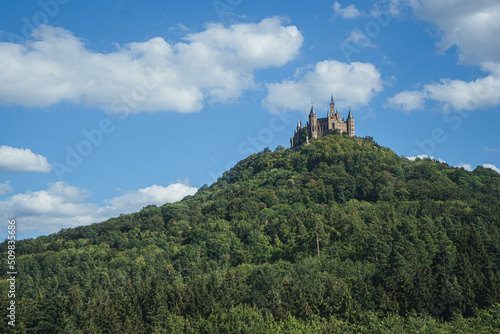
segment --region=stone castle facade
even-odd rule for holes
[[[335,109],[335,105],[332,94],[329,108],[326,118],[318,118],[313,105],[311,108],[309,115],[309,121],[304,127],[299,119],[297,127],[293,136],[290,140],[291,148],[295,148],[305,144],[309,143],[309,138],[318,138],[334,132],[334,130],[338,130],[341,133],[345,132],[350,136],[355,136],[355,122],[350,109],[347,119],[341,118],[339,113]]]

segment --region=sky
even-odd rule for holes
[[[500,3],[496,0],[281,1],[242,0],[124,1],[30,0],[0,3],[0,239],[6,239],[8,220],[15,219],[18,240],[55,233],[62,229],[99,222],[121,214],[135,212],[148,205],[175,202],[212,183],[237,162],[266,148],[287,147],[299,118],[305,123],[312,103],[319,117],[325,117],[332,93],[342,118],[351,110],[356,122],[356,136],[372,136],[375,141],[410,159],[427,156],[467,170],[482,166],[500,172],[499,140],[500,106]]]

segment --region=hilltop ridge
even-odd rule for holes
[[[54,332],[45,319],[49,319],[58,328],[89,328],[96,333],[127,328],[134,333],[167,332],[170,327],[189,332],[234,331],[289,331],[294,325],[298,332],[305,330],[342,332],[365,328],[367,332],[383,319],[393,319],[384,325],[387,331],[414,326],[417,322],[452,332],[457,328],[496,328],[494,320],[500,312],[500,174],[480,166],[471,172],[429,159],[411,161],[378,144],[370,137],[361,138],[344,135],[328,135],[311,141],[297,150],[279,148],[254,154],[239,162],[215,182],[177,203],[146,207],[138,213],[123,215],[98,224],[63,230],[56,234],[19,242],[19,290],[24,304],[24,327],[40,330],[45,326]],[[437,319],[452,320],[458,317],[473,317],[441,324]]]

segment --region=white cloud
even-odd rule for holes
[[[458,110],[473,110],[493,106],[500,104],[500,74],[496,70],[487,76],[470,82],[459,80],[443,79],[438,83],[426,85],[424,87],[426,94],[429,98],[442,103]]]
[[[498,149],[494,148],[484,147],[483,150],[485,153],[493,153],[498,151]]]
[[[343,18],[348,19],[353,19],[363,15],[363,12],[357,9],[354,4],[350,4],[350,5],[344,8],[342,8],[341,4],[336,1],[336,2],[333,3],[332,7],[334,10],[334,14]]]
[[[498,18],[500,15],[500,3],[496,0],[478,0],[474,1],[464,0],[448,0],[444,1],[426,0],[408,2],[414,13],[421,19],[429,22],[435,24],[439,31],[441,38],[437,45],[440,51],[444,52],[453,46],[456,45],[461,55],[461,60],[477,64],[487,61],[500,62],[500,45],[498,42],[498,36],[500,33],[500,22]]]
[[[414,156],[406,157],[407,159],[411,161],[415,161],[418,157],[418,159],[423,159],[428,158],[430,157],[429,156],[425,154],[420,154],[422,155]],[[431,157],[430,158],[434,159],[435,158]]]
[[[21,194],[16,194],[0,202],[0,211],[4,217],[8,219],[15,218],[18,220],[18,231],[23,232],[38,231],[46,233],[52,233],[64,227],[71,227],[90,224],[106,217],[104,216],[98,216],[98,206],[84,201],[91,195],[88,191],[67,185],[62,182],[50,183],[48,189],[34,192],[29,192]]]
[[[195,194],[198,189],[183,183],[175,183],[166,187],[155,185],[134,191],[127,191],[124,195],[116,197],[108,201],[113,207],[122,212],[131,212],[139,210],[141,208],[150,204],[161,205],[167,202],[175,202],[180,200],[186,196]]]
[[[275,83],[267,84],[268,96],[264,99],[263,103],[271,112],[280,113],[289,110],[293,110],[305,112],[309,111],[311,101],[328,101],[328,98],[332,92],[335,98],[336,106],[342,108],[353,107],[354,109],[360,106],[368,104],[372,98],[382,90],[383,85],[380,72],[373,64],[354,62],[349,64],[333,60],[329,61],[318,62],[313,68],[306,68],[298,70],[293,80],[286,80],[280,83]]]
[[[463,168],[467,171],[472,171],[473,169],[471,164],[463,163],[462,162],[460,163],[455,167],[459,168]]]
[[[10,187],[10,182],[7,180],[4,184],[0,183],[0,196],[5,195],[7,193],[11,193],[13,190],[11,186]]]
[[[383,0],[375,4],[375,8],[371,11],[372,15],[381,12],[379,5],[383,8],[393,16],[401,16],[405,14],[410,10],[414,8],[418,8],[420,4],[420,0]]]
[[[402,110],[406,112],[422,109],[424,108],[425,104],[424,100],[426,96],[425,93],[416,91],[403,91],[388,99],[388,106],[393,108]]]
[[[431,83],[423,86],[423,90],[411,92],[442,104],[445,111],[450,108],[457,110],[473,110],[500,105],[500,44],[497,39],[500,34],[500,2],[493,0],[480,0],[476,1],[460,0],[437,1],[433,0],[408,0],[404,1],[392,0],[391,4],[395,6],[409,6],[417,17],[431,23],[436,26],[439,40],[436,45],[439,52],[443,53],[455,46],[458,50],[460,62],[478,65],[485,74],[483,77],[470,81],[447,78],[443,79],[436,83]],[[416,109],[409,105],[407,111]],[[397,94],[392,99],[398,98]]]
[[[255,88],[253,70],[282,65],[296,57],[304,39],[295,26],[284,26],[282,19],[275,17],[266,19],[258,23],[236,24],[227,28],[220,24],[210,24],[203,32],[188,34],[181,42],[169,43],[159,36],[144,42],[136,42],[117,47],[116,52],[100,53],[86,48],[82,40],[63,28],[40,26],[34,33],[34,39],[23,44],[0,43],[0,74],[0,103],[43,108],[63,102],[68,102],[101,108],[107,112],[132,112],[170,110],[181,112],[193,112],[201,110],[205,102],[229,102],[237,99],[244,90]]]
[[[422,109],[424,105],[424,100],[433,100],[443,105],[443,112],[451,108],[457,110],[465,110],[470,111],[495,106],[500,104],[500,65],[490,64],[483,64],[482,69],[490,74],[484,77],[469,82],[460,80],[448,79],[441,79],[439,83],[433,83],[424,85],[422,90],[418,91],[404,91],[388,99],[388,105],[407,112],[413,110]]]
[[[198,190],[185,183],[176,183],[165,187],[156,185],[135,191],[127,191],[124,195],[105,201],[110,205],[102,206],[87,201],[91,196],[90,192],[84,189],[68,185],[63,181],[48,184],[48,189],[34,192],[28,192],[11,196],[0,202],[0,212],[4,219],[17,218],[19,232],[24,233],[34,232],[48,234],[56,232],[63,228],[69,228],[103,221],[111,217],[117,216],[121,213],[128,213],[135,212],[150,204],[159,205],[180,200],[187,195],[192,195]]]
[[[430,159],[436,161],[438,161],[442,163],[446,163],[443,159],[439,158],[437,160],[434,156],[430,156],[426,154],[421,154],[421,155],[406,157],[407,159],[411,161],[415,161],[417,159]]]
[[[491,169],[498,173],[500,173],[500,168],[499,168],[495,165],[490,163],[487,163],[483,164],[483,167]]]
[[[189,31],[190,30],[189,27],[186,26],[181,23],[178,23],[177,26],[179,29],[185,32]]]
[[[0,148],[0,171],[17,172],[36,172],[47,173],[52,170],[52,166],[48,163],[47,158],[41,155],[33,153],[30,149],[18,148],[2,145]]]
[[[354,28],[350,33],[348,37],[346,38],[345,43],[349,44],[353,44],[357,47],[359,48],[374,47],[375,45],[373,44],[368,36],[358,28]]]

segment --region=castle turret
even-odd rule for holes
[[[331,116],[335,115],[335,105],[333,97],[333,94],[331,94],[330,109],[330,114]]]
[[[314,108],[313,104],[312,103],[309,116],[316,114]]]
[[[347,132],[349,136],[354,136],[355,134],[355,121],[352,115],[350,108],[349,109],[349,113],[347,119]]]
[[[312,104],[309,116],[309,132],[312,138],[317,138],[318,129],[317,122],[317,115],[315,112],[314,107]]]

